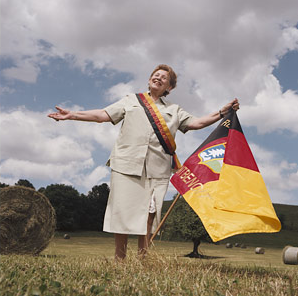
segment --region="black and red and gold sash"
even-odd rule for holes
[[[175,152],[176,148],[176,144],[174,139],[163,117],[158,109],[156,105],[148,93],[140,93],[135,95],[139,102],[144,109],[150,123],[151,124],[156,135],[165,152],[173,156],[172,168],[175,170],[180,169],[181,165]]]

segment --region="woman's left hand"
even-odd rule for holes
[[[222,114],[225,114],[223,115],[227,114],[228,111],[232,108],[233,108],[233,110],[237,111],[240,107],[239,108],[240,104],[237,98],[236,98],[227,104],[220,110]]]

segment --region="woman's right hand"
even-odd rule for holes
[[[61,120],[65,120],[70,119],[71,112],[68,110],[61,108],[57,106],[56,105],[56,110],[57,108],[58,112],[56,112],[48,114],[48,117],[55,119],[57,121]]]

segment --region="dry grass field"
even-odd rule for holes
[[[48,247],[38,257],[13,255],[1,257],[1,268],[0,287],[1,295],[164,295],[229,295],[277,295],[298,295],[298,265],[284,265],[281,258],[282,248],[265,248],[265,254],[255,254],[255,246],[249,246],[244,249],[234,247],[228,250],[224,245],[202,244],[199,251],[210,259],[192,259],[183,257],[192,250],[192,243],[186,242],[168,242],[156,240],[147,257],[142,260],[136,256],[136,238],[130,238],[128,256],[124,263],[118,263],[113,260],[114,248],[113,236],[91,233],[76,233],[70,234],[70,239],[64,239],[62,234],[57,234]]]

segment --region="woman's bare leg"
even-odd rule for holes
[[[145,235],[140,235],[138,239],[138,254],[142,256],[144,256],[146,253],[149,246],[150,236],[151,238],[151,231],[155,215],[155,213],[149,213],[147,223],[147,234]]]
[[[115,239],[115,259],[118,260],[123,260],[126,256],[127,249],[128,235],[126,234],[116,234],[114,235]]]

